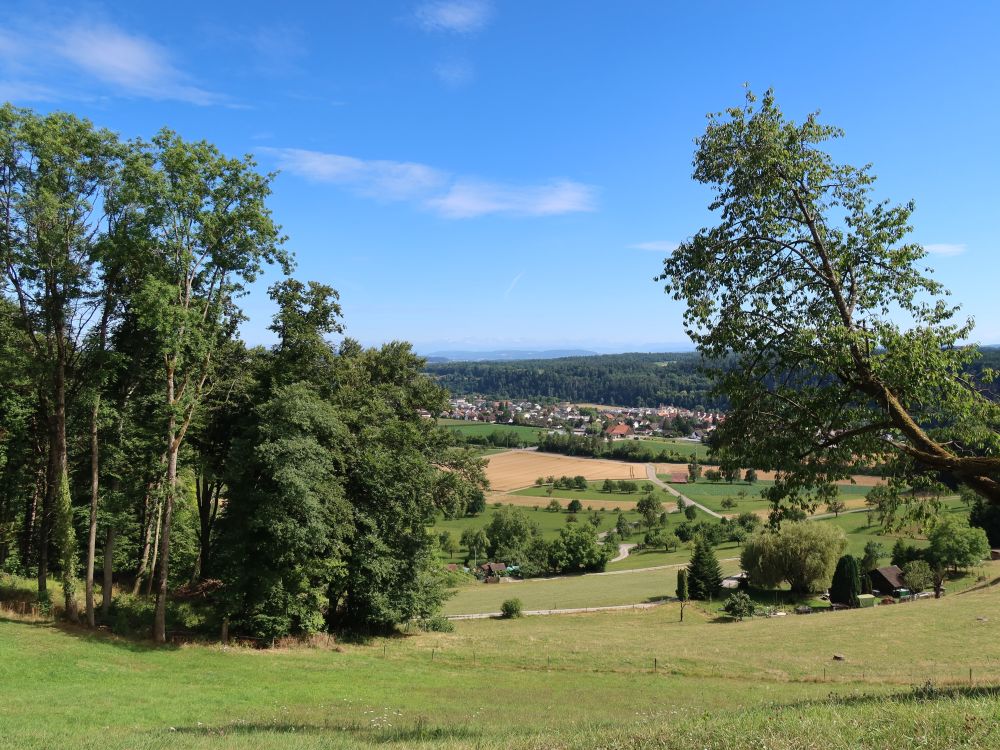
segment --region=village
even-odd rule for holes
[[[528,400],[499,400],[482,397],[450,398],[449,409],[437,416],[442,418],[474,422],[526,426],[585,435],[604,434],[613,440],[637,436],[682,437],[700,441],[726,419],[723,412],[696,411],[671,405],[662,405],[655,408],[611,406],[562,402],[547,405]]]

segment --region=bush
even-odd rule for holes
[[[726,613],[740,621],[745,618],[753,616],[755,607],[754,603],[750,597],[744,592],[740,591],[736,591],[726,599],[723,608]]]
[[[923,560],[914,560],[907,563],[903,568],[903,577],[907,587],[914,592],[918,592],[932,588],[934,585],[934,574],[929,564]]]
[[[513,598],[504,601],[501,607],[502,617],[506,619],[512,619],[521,617],[523,613],[521,600],[517,598]]]
[[[443,632],[448,633],[453,632],[455,628],[452,622],[442,615],[437,615],[428,618],[422,619],[417,622],[417,627],[424,632]]]

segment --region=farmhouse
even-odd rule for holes
[[[606,429],[606,435],[611,438],[616,439],[626,437],[633,434],[634,430],[629,424],[615,424]]]
[[[873,590],[885,595],[891,595],[895,590],[906,588],[902,570],[896,564],[872,570],[868,574]]]

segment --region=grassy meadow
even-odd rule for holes
[[[606,492],[602,490],[603,480],[589,481],[587,490],[571,489],[556,489],[546,485],[529,487],[509,493],[513,495],[539,498],[542,505],[546,505],[551,498],[559,499],[565,503],[572,499],[578,499],[585,504],[589,501],[619,501],[623,503],[634,504],[648,489],[652,490],[663,503],[675,504],[673,497],[663,489],[658,488],[647,480],[641,478],[633,480],[637,487],[637,491],[630,493],[616,492]],[[548,490],[553,489],[550,497]]]
[[[695,456],[700,463],[704,463],[708,460],[709,452],[709,447],[700,442],[680,439],[652,437],[648,438],[638,438],[642,445],[654,454],[658,454],[662,451],[671,451],[685,457]]]
[[[60,747],[151,750],[160,748],[293,749],[398,747],[457,748],[812,748],[991,748],[1000,743],[1000,595],[996,588],[907,605],[829,614],[723,623],[692,605],[681,624],[675,603],[648,610],[459,622],[454,633],[420,634],[319,648],[297,648],[256,651],[208,646],[154,648],[66,627],[0,618],[0,746],[38,750]]]
[[[506,425],[449,419],[437,419],[438,424],[464,436],[484,437],[496,433],[519,438],[520,442],[530,445],[536,445],[538,441],[538,435],[542,428],[513,425]]]
[[[773,481],[762,480],[752,483],[740,481],[731,483],[725,482],[710,482],[703,478],[694,483],[680,484],[674,485],[679,492],[717,512],[728,514],[736,514],[744,512],[756,512],[770,509],[770,502],[761,497],[761,492],[773,485]],[[857,505],[861,504],[871,488],[854,485],[838,485],[839,497],[847,503]],[[723,508],[722,501],[727,498],[736,501],[736,506],[730,509]],[[825,505],[819,505],[815,513],[826,513]],[[670,477],[666,475],[658,475],[661,480],[669,482]],[[741,491],[747,494],[745,498],[739,497]]]

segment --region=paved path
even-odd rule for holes
[[[626,559],[629,555],[632,549],[636,547],[637,543],[620,543],[618,546],[618,552],[617,556],[610,560],[609,563],[614,563]]]
[[[723,518],[724,516],[691,499],[677,491],[674,487],[658,478],[655,465],[651,464],[646,464],[647,479],[651,482],[667,491],[669,493],[678,498],[687,506],[695,506],[710,516],[719,519]]]

